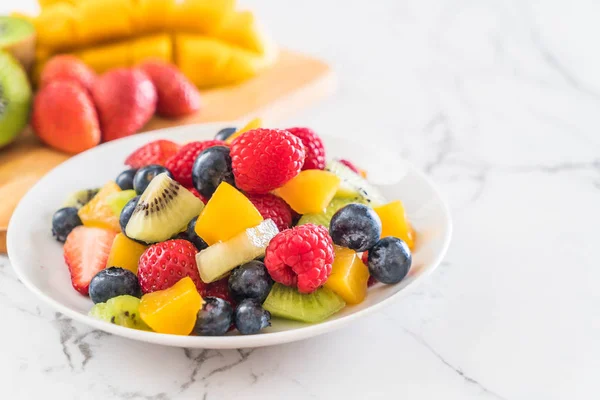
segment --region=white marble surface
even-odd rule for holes
[[[433,177],[450,200],[456,230],[445,264],[420,289],[384,311],[342,331],[295,344],[247,351],[192,351],[146,345],[88,330],[40,304],[16,279],[6,258],[0,258],[0,313],[2,320],[0,347],[1,398],[14,399],[52,398],[71,399],[366,399],[476,399],[480,400],[593,399],[600,397],[600,326],[597,241],[600,218],[600,141],[598,113],[600,102],[600,58],[598,50],[600,3],[592,1],[394,0],[374,2],[321,0],[275,2],[246,1],[258,10],[282,44],[329,59],[338,72],[341,87],[335,96],[292,121],[347,136],[388,142]],[[33,7],[33,0],[2,0],[0,10]]]

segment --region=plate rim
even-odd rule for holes
[[[12,215],[8,225],[7,242],[7,251],[10,263],[20,282],[41,300],[59,312],[76,321],[96,329],[129,339],[167,346],[215,349],[229,349],[259,347],[286,343],[306,339],[339,329],[368,314],[377,312],[411,292],[435,270],[437,269],[446,255],[451,241],[453,226],[450,210],[447,201],[431,178],[418,168],[395,152],[394,153],[408,168],[429,186],[440,203],[446,228],[443,233],[441,249],[430,263],[429,267],[412,282],[401,290],[373,305],[340,318],[278,332],[265,332],[254,335],[230,335],[214,337],[206,336],[185,336],[135,330],[108,323],[88,316],[72,309],[47,295],[25,276],[24,269],[19,266],[22,262],[11,232],[11,226],[16,225],[22,213],[26,212],[23,205],[33,190],[44,182],[48,175],[65,164],[86,156],[88,151],[97,149],[101,146],[117,146],[131,138],[132,136],[102,144],[72,157],[55,167],[31,187],[19,202]],[[196,128],[217,130],[225,126],[232,125],[232,122],[214,122],[173,127],[142,133],[134,137],[163,135],[167,138],[171,133]],[[329,135],[334,138],[365,147],[356,140]]]

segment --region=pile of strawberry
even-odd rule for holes
[[[35,132],[42,141],[52,147],[68,153],[79,153],[104,142],[135,134],[142,129],[154,114],[169,118],[178,118],[198,111],[200,107],[200,95],[196,87],[173,65],[159,61],[148,61],[135,68],[117,68],[98,76],[75,56],[59,55],[50,60],[43,69],[40,80],[40,89],[35,98],[32,117],[32,125]]]

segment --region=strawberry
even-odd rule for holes
[[[149,77],[143,71],[136,69],[117,68],[99,77],[93,86],[92,93],[99,114],[104,142],[135,134],[150,120],[156,109],[157,96],[155,87]]]
[[[88,295],[89,284],[92,279],[97,273],[105,268],[111,247],[116,233],[110,230],[92,227],[82,226],[78,226],[71,231],[66,240],[63,248],[64,258],[70,272],[73,287],[79,292],[84,295]]]
[[[139,260],[138,267],[138,277],[143,294],[166,289],[172,286],[184,277],[189,276],[195,284],[201,294],[205,285],[200,278],[196,264],[195,257],[197,250],[191,242],[181,239],[174,239],[152,245],[143,253]]]
[[[125,164],[133,168],[139,168],[153,164],[164,166],[166,161],[181,148],[178,144],[168,140],[156,140],[145,145],[139,148],[129,155],[125,161]]]
[[[91,148],[100,143],[101,135],[97,113],[91,98],[86,90],[76,83],[64,81],[57,81],[47,85],[40,90],[34,99],[32,118],[32,126],[38,137],[47,144],[59,150],[70,153],[78,153]]]
[[[191,142],[183,146],[177,153],[167,160],[165,166],[173,175],[174,179],[184,186],[189,187],[193,187],[192,174],[192,168],[196,158],[202,151],[210,147],[217,146],[228,146],[225,142],[218,140],[210,140],[206,141]]]
[[[156,88],[158,100],[157,105],[157,113],[163,117],[174,118],[185,116],[194,113],[199,110],[201,105],[200,94],[198,90],[177,67],[171,64],[159,61],[147,61],[139,67],[149,76]]]
[[[52,82],[59,81],[68,81],[77,83],[87,90],[90,91],[97,77],[93,70],[75,56],[67,55],[59,55],[50,59],[45,65],[41,73],[40,82],[40,87],[43,87]]]

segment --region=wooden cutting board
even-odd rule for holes
[[[332,93],[335,88],[335,80],[331,68],[323,61],[290,51],[282,50],[277,63],[272,68],[253,79],[235,86],[202,91],[203,107],[199,114],[176,120],[168,120],[156,118],[149,122],[144,131],[195,123],[244,120],[259,116],[268,124],[275,123],[312,104],[318,100]],[[15,143],[0,151],[0,253],[6,253],[6,233],[11,214],[19,201],[29,188],[51,169],[66,160],[70,156],[43,146],[31,132],[27,130]]]

